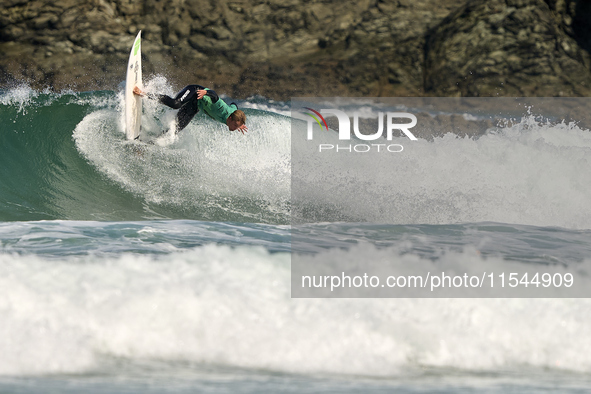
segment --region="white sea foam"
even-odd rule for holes
[[[290,299],[289,255],[285,253],[270,254],[261,247],[231,247],[210,245],[163,256],[125,254],[117,258],[94,257],[78,258],[70,257],[58,262],[27,255],[0,255],[0,312],[0,374],[18,375],[80,372],[100,369],[105,356],[137,361],[154,359],[173,363],[178,361],[294,373],[330,373],[375,376],[398,376],[409,368],[428,367],[452,368],[469,371],[494,371],[509,368],[546,368],[591,372],[591,335],[588,331],[590,300],[583,299]],[[380,251],[360,246],[352,248],[346,258],[376,260],[385,253],[402,266],[418,259],[415,255],[402,255],[394,248]],[[478,261],[480,257],[471,250],[448,254],[447,259]]]
[[[35,98],[39,96],[39,92],[33,89],[26,84],[22,84],[18,86],[2,92],[0,95],[0,104],[8,106],[18,106],[18,113],[26,113],[26,108],[32,103]]]
[[[366,154],[342,152],[336,155],[329,152],[318,153],[320,143],[345,145],[367,143],[359,140],[337,141],[335,133],[315,133],[313,143],[296,145],[292,174],[296,182],[293,194],[300,201],[337,210],[344,216],[356,221],[399,223],[403,224],[418,223],[438,224],[487,221],[573,228],[591,228],[591,160],[591,133],[573,124],[553,124],[539,123],[529,116],[511,127],[494,130],[478,138],[461,138],[450,134],[430,140],[411,141],[406,138],[395,138],[391,141],[377,140],[368,143],[399,144],[405,148],[401,153]],[[299,133],[291,137],[304,142],[305,124],[301,121]]]
[[[253,109],[270,112],[278,114],[285,116],[291,116],[291,109],[288,103],[277,101],[260,96],[252,96],[240,102],[239,107],[243,109],[246,108]],[[226,95],[222,95],[223,98],[226,99]]]

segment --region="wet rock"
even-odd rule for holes
[[[588,95],[590,86],[589,68],[585,64],[586,51],[556,22],[557,16],[545,1],[539,0],[471,0],[430,31],[426,46],[425,73],[425,89],[430,94],[448,96],[537,96]]]
[[[198,82],[237,96],[263,95],[287,100],[293,95],[404,96],[587,95],[591,79],[591,29],[588,21],[591,17],[591,5],[583,0],[361,0],[352,3],[335,0],[233,0],[221,1],[199,0],[139,1],[129,0],[57,0],[50,2],[39,0],[5,0],[0,11],[0,82],[26,79],[35,86],[83,89],[113,89],[123,80],[126,58],[137,31],[143,31],[144,74],[148,79],[152,73],[162,73],[178,86]]]

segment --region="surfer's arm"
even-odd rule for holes
[[[210,90],[203,88],[198,90],[197,91],[197,99],[201,99],[205,96],[209,96],[211,100],[214,105],[219,99],[219,97],[215,91],[208,89]]]
[[[139,87],[135,86],[133,90],[133,93],[142,97],[147,97],[150,99],[155,100],[162,101],[162,97],[168,97],[171,101],[172,99],[167,96],[144,92]]]

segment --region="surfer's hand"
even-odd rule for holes
[[[246,125],[242,125],[237,128],[238,132],[239,130],[244,136],[244,133],[248,131],[248,127],[247,129]]]
[[[207,91],[208,90],[197,90],[197,99],[201,99],[206,95]]]
[[[141,91],[139,87],[137,86],[135,86],[133,90],[133,93],[140,96],[145,96],[145,93]]]

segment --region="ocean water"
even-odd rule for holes
[[[373,261],[386,256],[396,263],[444,261],[577,265],[584,283],[589,281],[591,254],[591,132],[575,125],[541,125],[526,119],[502,132],[489,133],[475,139],[450,136],[418,141],[423,160],[410,162],[389,175],[399,180],[399,199],[392,214],[351,203],[355,195],[338,196],[359,223],[324,222],[291,229],[291,124],[289,104],[256,97],[238,103],[250,118],[246,137],[200,116],[178,137],[158,135],[173,122],[175,112],[145,100],[144,138],[154,144],[124,141],[121,92],[38,92],[24,85],[0,91],[0,393],[236,393],[317,392],[334,393],[389,392],[412,393],[584,393],[591,389],[591,301],[586,298],[489,298],[291,299],[291,253],[316,256],[339,254],[339,259]],[[292,250],[292,230],[325,241],[320,248]],[[147,90],[175,93],[165,78],[158,77],[147,82]],[[322,190],[302,191],[322,202]],[[435,166],[444,167],[437,177],[428,171]],[[387,224],[370,224],[384,217]],[[414,174],[415,183],[403,181]]]

